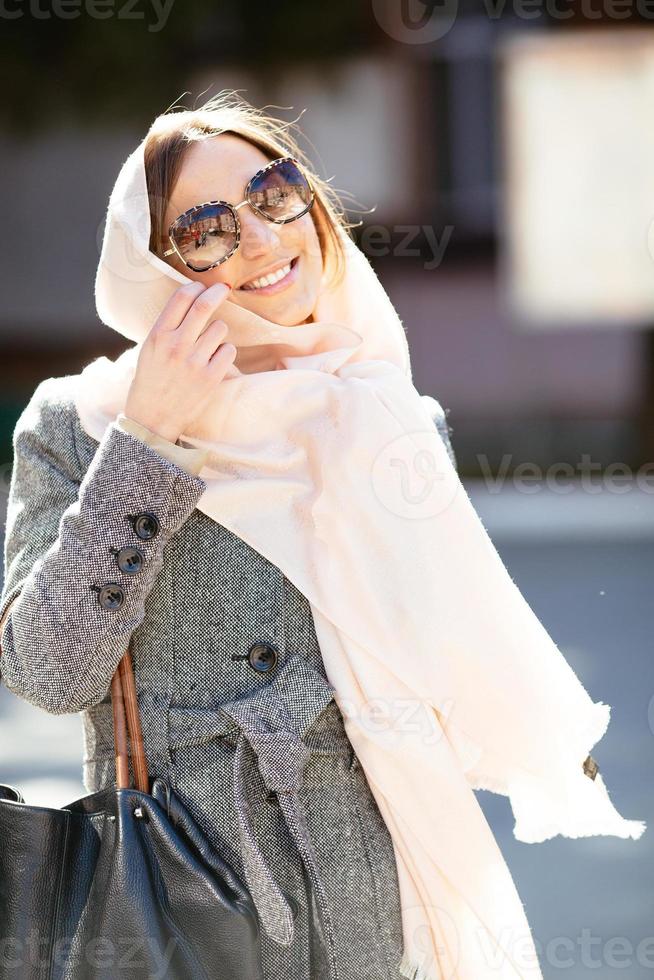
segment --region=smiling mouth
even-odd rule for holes
[[[275,293],[286,288],[294,282],[297,277],[297,269],[299,261],[299,256],[295,256],[291,261],[268,275],[253,279],[239,287],[240,290],[258,294],[268,294]]]

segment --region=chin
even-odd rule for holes
[[[303,312],[292,313],[290,312],[283,314],[270,315],[269,319],[283,326],[290,327],[304,325],[307,321],[312,319],[312,311]]]
[[[315,302],[299,301],[290,301],[282,302],[281,296],[278,304],[271,302],[265,303],[240,304],[251,311],[283,326],[292,326],[301,325],[311,318],[315,307]]]

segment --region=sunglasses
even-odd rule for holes
[[[314,188],[296,160],[291,157],[283,157],[273,161],[253,175],[246,186],[244,200],[235,205],[225,201],[211,201],[194,206],[178,216],[168,229],[168,236],[172,247],[163,252],[164,257],[175,254],[192,270],[198,272],[206,271],[226,261],[240,246],[241,228],[237,210],[247,204],[258,214],[274,223],[285,224],[301,217],[312,208],[315,198]]]

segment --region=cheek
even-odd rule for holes
[[[287,254],[296,254],[301,253],[305,258],[305,266],[309,259],[314,265],[316,260],[321,261],[320,252],[320,245],[314,224],[309,214],[299,219],[277,227],[282,229],[280,235],[283,252]]]
[[[323,272],[323,262],[319,239],[312,218],[308,214],[296,223],[303,226],[297,230],[298,234],[296,241],[298,249],[302,254],[304,267],[303,280],[308,288],[317,288]]]
[[[323,273],[322,257],[319,251],[310,254],[306,259],[306,267],[304,277],[305,287],[308,293],[315,295],[318,293]]]
[[[180,261],[177,266],[178,270],[189,279],[195,282],[200,282],[205,285],[209,285],[207,279],[208,273],[200,273],[191,269]]]

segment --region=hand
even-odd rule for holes
[[[142,345],[123,413],[173,443],[202,412],[215,394],[216,385],[221,381],[234,360],[237,348],[232,344],[223,342],[227,332],[226,322],[214,318],[217,309],[231,291],[226,283],[217,283],[209,287],[195,281],[182,286],[173,293]]]

